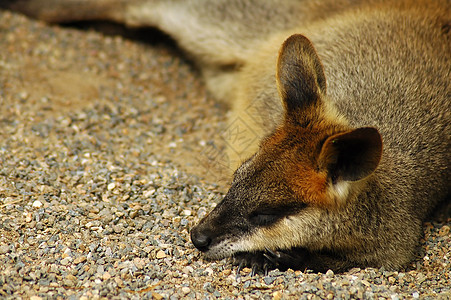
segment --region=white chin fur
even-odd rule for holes
[[[225,240],[215,245],[206,252],[204,252],[204,256],[208,259],[217,260],[229,257],[238,252],[244,252],[252,250],[249,246],[248,244],[246,247],[246,243],[241,241],[235,242],[229,241],[231,240]]]

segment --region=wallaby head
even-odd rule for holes
[[[220,204],[192,230],[191,237],[194,245],[212,259],[218,259],[241,253],[286,250],[299,247],[312,251],[333,248],[347,247],[354,243],[348,239],[339,239],[340,243],[348,241],[348,245],[334,245],[334,234],[338,234],[334,224],[340,217],[340,212],[353,202],[361,187],[378,166],[382,152],[382,139],[377,129],[368,127],[353,129],[339,116],[326,96],[326,79],[321,62],[311,42],[303,35],[293,35],[284,42],[279,53],[276,76],[279,93],[285,112],[284,120],[274,132],[262,141],[259,150],[239,167],[235,174],[230,190]]]

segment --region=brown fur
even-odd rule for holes
[[[215,97],[232,105],[231,124],[242,130],[251,141],[256,135],[262,143],[252,143],[243,148],[239,141],[231,141],[229,155],[232,167],[237,168],[230,190],[221,203],[191,231],[193,243],[210,258],[234,257],[249,264],[263,266],[343,270],[353,267],[372,267],[400,268],[412,260],[421,232],[421,223],[438,202],[449,196],[451,131],[449,111],[451,50],[449,1],[383,1],[325,0],[321,1],[223,0],[166,1],[138,0],[22,0],[7,2],[9,7],[48,21],[61,22],[106,18],[132,26],[154,26],[171,35],[198,65],[204,75],[207,86]]]

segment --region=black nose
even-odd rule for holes
[[[200,230],[199,227],[194,227],[191,232],[191,238],[192,242],[196,248],[203,252],[207,251],[212,241],[212,240],[209,234],[205,231]]]

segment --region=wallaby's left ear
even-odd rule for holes
[[[280,50],[277,66],[277,72],[276,76],[279,93],[282,99],[286,113],[296,112],[299,108],[303,109],[320,101],[320,94],[326,94],[326,80],[321,62],[311,42],[305,36],[296,34],[289,37],[283,44]]]
[[[370,127],[364,127],[331,136],[324,143],[321,150],[318,161],[319,168],[328,172],[328,175],[334,183],[341,180],[348,181],[356,181],[366,177],[376,170],[382,155],[382,139],[380,134],[377,129]]]

